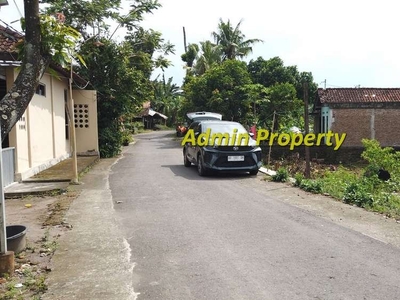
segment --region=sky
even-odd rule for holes
[[[196,43],[212,39],[211,33],[217,30],[219,20],[228,21],[235,25],[242,20],[240,28],[248,39],[259,38],[264,42],[253,45],[253,53],[244,60],[248,61],[261,57],[266,60],[279,55],[285,66],[296,65],[299,71],[311,72],[318,87],[378,87],[383,88],[400,87],[400,19],[397,14],[399,5],[396,0],[373,1],[369,0],[278,0],[248,0],[244,1],[232,0],[159,0],[162,7],[145,17],[141,25],[161,32],[164,39],[175,45],[176,53],[168,57],[174,65],[165,71],[165,78],[173,77],[174,82],[180,86],[185,75],[184,64],[180,58],[184,51],[183,34],[183,26],[186,30],[187,43]],[[9,5],[1,8],[0,19],[8,23],[20,18],[15,3],[23,14],[23,0],[8,0]],[[153,77],[161,73],[161,70],[156,70]],[[10,24],[17,28],[18,23]],[[126,8],[129,1],[124,1]],[[121,37],[123,32],[119,31]]]

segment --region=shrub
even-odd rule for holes
[[[114,157],[119,154],[120,154],[121,150],[121,140],[122,142],[121,134],[123,133],[117,128],[119,127],[110,125],[110,126],[102,129],[99,133],[99,143],[100,157],[103,158],[107,158]]]
[[[322,191],[322,182],[321,180],[303,179],[302,180],[299,186],[302,189],[308,192],[315,193],[321,193]]]
[[[398,194],[388,193],[382,192],[378,197],[374,197],[373,208],[374,210],[387,215],[387,216],[399,218],[400,216],[400,197]]]
[[[296,173],[295,178],[294,186],[299,187],[300,187],[301,184],[304,179],[304,175],[300,173]]]
[[[383,169],[389,172],[391,176],[395,176],[395,177],[400,175],[400,152],[396,152],[393,148],[387,147],[381,148],[378,141],[374,140],[363,139],[362,142],[365,148],[365,149],[361,155],[364,159],[368,161],[369,165],[366,171],[367,176],[371,174],[376,174],[379,169]]]
[[[343,199],[344,194],[346,187],[349,183],[355,182],[359,180],[357,174],[341,166],[335,171],[326,171],[322,179],[321,178],[322,184],[322,192],[327,194],[338,199]]]
[[[366,180],[363,180],[359,182],[353,182],[347,185],[344,192],[343,201],[348,204],[354,204],[360,207],[371,207],[372,204],[374,199],[369,185]]]
[[[124,146],[128,146],[132,141],[133,143],[133,138],[131,132],[127,130],[126,130],[121,133],[121,144]]]
[[[132,124],[133,128],[133,132],[136,134],[144,131],[144,126],[143,122],[135,122]]]
[[[276,182],[286,182],[288,180],[289,176],[289,174],[286,168],[285,168],[282,167],[277,170],[275,175],[272,176],[272,180]]]

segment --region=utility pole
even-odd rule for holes
[[[73,79],[72,62],[71,64],[71,69],[69,83],[70,105],[70,125],[71,141],[70,139],[72,154],[72,168],[73,176],[72,183],[78,183],[78,174],[77,161],[76,140],[75,122],[74,113],[74,102],[72,94],[72,83]]]
[[[267,165],[269,169],[270,163],[271,150],[272,146],[271,143],[269,143],[269,149],[268,158]],[[273,113],[273,119],[272,123],[271,132],[270,137],[274,131],[275,118],[276,112],[275,110]]]
[[[305,134],[306,136],[309,132],[309,121],[308,102],[308,83],[304,82],[303,86],[304,92],[304,112],[305,130]],[[304,173],[305,178],[310,178],[310,151],[309,146],[305,145],[305,158],[306,162],[305,169],[305,175]]]
[[[184,44],[184,48],[186,54],[187,51],[187,45],[186,36],[185,27],[183,27],[183,32]]]

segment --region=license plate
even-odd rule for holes
[[[244,161],[244,156],[228,156],[228,161]]]

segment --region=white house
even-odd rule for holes
[[[98,143],[96,91],[82,89],[88,82],[73,73],[73,87],[71,96],[69,85],[70,72],[54,65],[50,67],[57,72],[57,76],[47,71],[42,78],[34,96],[24,114],[3,142],[3,151],[12,151],[14,158],[14,180],[19,181],[25,179],[71,156],[71,119],[75,123],[77,154],[88,155],[99,155]],[[21,38],[21,34],[9,28],[0,26],[0,100],[11,87],[18,74],[19,61],[13,47],[17,40]],[[7,170],[7,161],[3,161],[3,165]]]

